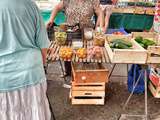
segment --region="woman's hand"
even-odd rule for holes
[[[46,26],[47,28],[51,28],[53,25],[53,20],[49,20],[49,21]]]

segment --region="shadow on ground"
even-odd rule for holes
[[[122,81],[126,81],[126,77],[118,78],[120,77],[116,78],[112,77],[110,81],[106,86],[106,101],[104,106],[86,105],[71,105],[71,103],[69,97],[69,89],[65,88],[63,88],[63,79],[59,78],[59,75],[58,66],[54,65],[54,67],[55,68],[51,67],[51,71],[57,71],[55,72],[49,73],[48,79],[48,89],[47,93],[49,96],[56,119],[57,120],[117,120],[121,113],[139,114],[143,114],[144,112],[144,94],[135,94],[132,98],[127,107],[125,111],[122,110],[122,108],[129,95],[129,93],[127,90],[126,82],[118,82],[117,79],[122,79]],[[160,120],[160,99],[156,99],[152,97],[151,93],[148,93],[148,111],[151,116],[152,120]],[[129,118],[125,119],[122,120],[141,120],[143,119],[133,118]]]

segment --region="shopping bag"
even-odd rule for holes
[[[128,90],[129,92],[138,93],[143,93],[145,89],[144,80],[144,72],[142,70],[141,66],[137,64],[133,64],[130,69],[128,73],[128,82],[127,80],[128,86]],[[134,90],[134,92],[133,89],[139,77],[140,76],[139,82],[138,83]],[[140,75],[141,73],[141,77]]]

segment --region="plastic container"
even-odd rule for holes
[[[122,28],[118,29],[108,29],[106,33],[107,34],[113,34],[115,32],[121,32],[125,34],[125,35],[129,34],[123,29],[125,28]]]
[[[84,28],[84,38],[87,40],[91,40],[93,37],[93,29],[91,28]]]

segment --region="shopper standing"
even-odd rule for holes
[[[46,83],[46,79],[43,66],[43,62],[45,62],[45,58],[46,48],[48,47],[49,43],[46,32],[44,23],[42,21],[41,16],[38,9],[35,4],[32,0],[1,0],[0,5],[0,119],[3,120],[50,120],[51,117],[48,102],[46,95],[47,84]]]

